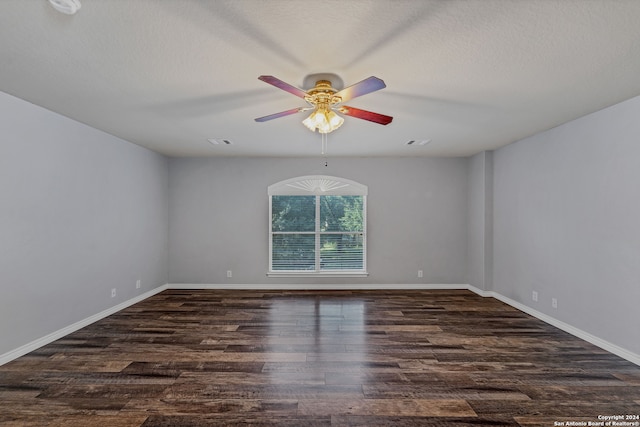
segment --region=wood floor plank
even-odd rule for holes
[[[453,417],[476,417],[477,415],[466,401],[458,399],[360,399],[353,400],[349,399],[316,399],[312,400],[302,399],[299,403],[298,414],[320,416],[327,414],[338,415],[373,415],[388,416],[393,415],[409,417],[438,417],[442,416]]]
[[[0,367],[0,426],[201,426],[447,426],[549,426],[562,421],[596,421],[599,414],[640,414],[640,367],[570,335],[494,299],[480,297],[468,291],[269,291],[167,290]]]

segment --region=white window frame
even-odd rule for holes
[[[367,277],[367,203],[368,187],[364,185],[354,181],[338,177],[323,175],[310,175],[288,179],[268,186],[269,206],[269,263],[267,276],[272,277]],[[272,197],[273,196],[303,196],[316,195],[315,231],[316,239],[315,255],[316,259],[316,270],[307,271],[297,270],[272,270],[272,243],[274,234],[272,224]],[[337,234],[333,232],[320,232],[320,210],[319,196],[334,196],[332,195],[353,196],[363,196],[363,229],[361,233],[363,241],[363,268],[359,270],[319,270],[320,262],[319,236],[323,234]]]

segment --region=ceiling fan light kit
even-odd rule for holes
[[[310,116],[301,122],[307,127],[307,128],[313,132],[317,129],[319,133],[325,134],[333,131],[339,128],[344,123],[344,119],[329,109],[325,108],[319,108],[312,112]]]
[[[312,89],[305,91],[272,76],[263,75],[257,78],[265,82],[288,92],[305,100],[311,106],[292,109],[262,117],[256,118],[255,121],[262,122],[304,111],[313,110],[311,114],[301,122],[314,133],[317,129],[320,134],[326,134],[338,129],[344,122],[344,118],[335,112],[384,125],[388,125],[392,121],[393,117],[342,105],[342,103],[354,98],[379,90],[386,87],[384,81],[373,76],[339,91],[333,88],[331,82],[327,80],[318,80]]]

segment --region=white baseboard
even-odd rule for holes
[[[469,290],[483,297],[492,297],[549,324],[621,357],[635,364],[640,366],[640,355],[632,352],[570,325],[493,291],[485,291],[468,284],[166,284],[117,305],[45,336],[6,353],[0,355],[0,366],[80,329],[167,289],[257,290],[401,290]]]
[[[167,284],[168,289],[202,289],[225,290],[394,290],[409,290],[413,289],[418,290],[465,290],[469,289],[469,285],[463,284],[364,284],[328,284],[316,283],[314,284]]]
[[[144,300],[154,295],[167,289],[167,285],[163,285],[159,287],[116,305],[96,314],[51,333],[47,335],[1,355],[0,356],[0,366],[38,349],[43,346],[51,343],[67,335],[115,313]]]
[[[491,291],[486,291],[471,285],[466,285],[466,289],[467,289],[475,293],[480,296],[485,297],[495,297],[495,293]]]

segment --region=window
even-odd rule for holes
[[[325,176],[306,176],[280,182],[269,187],[270,209],[270,256],[269,275],[304,275],[333,276],[366,275],[366,203],[367,187],[361,184],[340,178]]]

